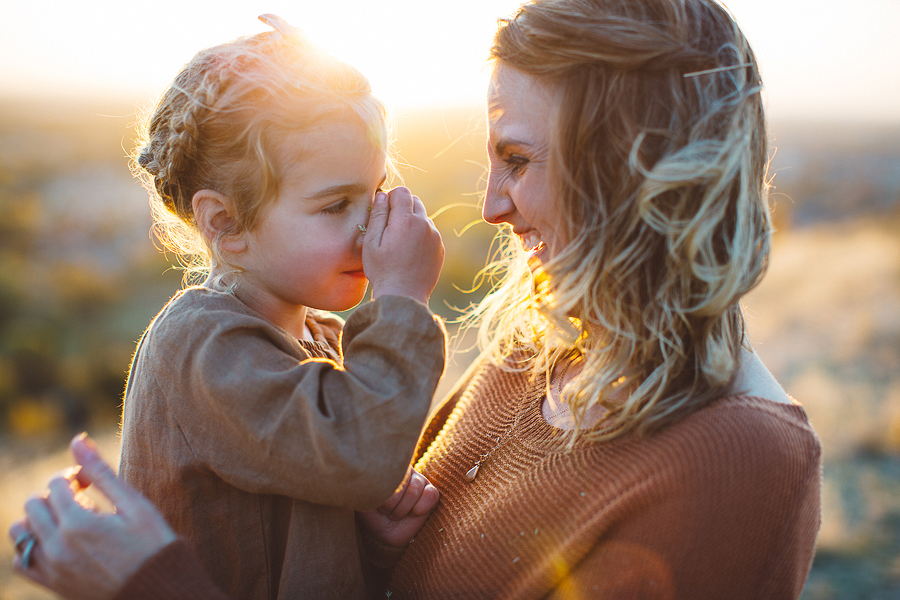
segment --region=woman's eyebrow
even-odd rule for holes
[[[495,153],[500,154],[504,152],[509,146],[513,146],[529,148],[531,147],[531,143],[522,140],[511,138],[500,138],[492,143]]]

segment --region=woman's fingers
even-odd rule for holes
[[[32,552],[28,558],[28,562],[27,567],[24,563],[24,557],[22,553],[16,554],[12,564],[14,571],[32,581],[45,587],[50,587],[52,580],[45,571],[44,565],[46,562],[42,549],[39,545],[35,545]]]
[[[73,492],[70,486],[70,481],[62,476],[58,476],[51,479],[48,485],[47,503],[58,523],[71,523],[83,514],[84,509],[76,500]]]
[[[30,533],[30,530],[26,527],[26,523],[24,519],[12,523],[8,531],[9,538],[16,544],[21,541],[22,537]]]
[[[25,503],[24,507],[29,528],[34,533],[38,540],[46,540],[51,538],[57,530],[58,526],[47,503],[46,499],[36,496],[31,496]]]
[[[80,484],[84,487],[92,485],[109,499],[116,508],[116,512],[126,516],[131,511],[143,507],[146,500],[128,484],[118,478],[110,466],[99,456],[93,443],[84,433],[71,440],[70,448],[75,459],[82,467],[77,476]]]

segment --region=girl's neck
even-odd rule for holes
[[[259,293],[254,288],[241,285],[241,280],[237,279],[229,290],[244,304],[262,316],[271,323],[285,330],[298,340],[314,341],[314,337],[306,324],[308,310],[306,306],[290,304],[268,294]],[[223,285],[216,285],[217,276],[213,271],[202,286],[222,291]]]

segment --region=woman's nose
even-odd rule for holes
[[[515,208],[514,204],[505,189],[497,182],[493,176],[489,176],[485,197],[482,209],[482,216],[485,222],[497,225],[508,221]]]

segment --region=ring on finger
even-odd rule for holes
[[[31,539],[34,539],[34,534],[29,531],[24,531],[17,537],[14,543],[14,546],[17,551],[19,551],[21,546]]]
[[[37,541],[35,537],[31,534],[28,534],[27,542],[22,552],[21,565],[23,569],[28,569],[30,565],[32,553]]]

